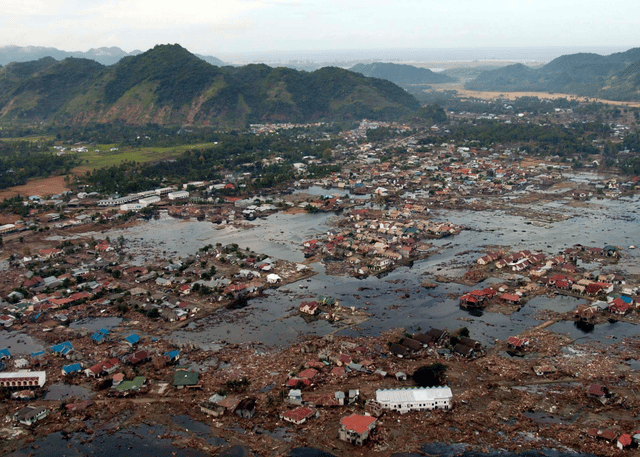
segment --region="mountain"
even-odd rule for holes
[[[432,84],[454,82],[456,79],[446,75],[437,73],[425,68],[420,68],[409,65],[376,62],[369,64],[358,64],[350,68],[351,71],[360,73],[365,76],[383,79],[390,81],[396,84]]]
[[[57,60],[63,60],[70,57],[90,59],[105,65],[111,65],[116,63],[124,57],[138,55],[143,52],[139,50],[135,50],[129,53],[117,47],[109,47],[93,48],[86,52],[76,51],[72,52],[64,51],[51,47],[45,47],[29,46],[25,47],[15,46],[4,46],[0,48],[0,67],[13,62],[25,62],[37,60],[46,57],[51,57]],[[212,65],[223,66],[224,62],[215,57],[210,56],[196,55]]]
[[[140,55],[123,57],[117,64],[105,66],[88,59],[68,58],[60,62],[48,57],[32,62],[9,64],[0,71],[0,121],[38,121],[69,124],[102,123],[119,121],[131,124],[155,123],[169,125],[236,126],[268,121],[285,121],[302,122],[329,119],[391,118],[399,115],[415,113],[419,106],[415,98],[391,82],[332,67],[323,68],[310,73],[286,68],[272,68],[265,65],[249,65],[242,67],[219,67],[210,64],[178,45],[160,45]]]
[[[582,53],[562,56],[537,69],[532,69],[521,64],[512,65],[495,70],[483,72],[473,80],[466,83],[465,88],[473,90],[508,91],[536,91],[569,93],[583,96],[598,97],[621,101],[640,100],[640,81],[638,69],[640,60],[640,48],[634,48],[627,51],[606,56],[590,53]]]

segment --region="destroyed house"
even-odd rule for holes
[[[445,343],[448,339],[449,335],[447,331],[433,328],[431,328],[426,334],[433,338],[434,344],[437,345]]]
[[[454,346],[453,351],[456,354],[464,357],[471,358],[475,356],[475,351],[473,348],[461,343],[459,343]]]
[[[131,365],[135,366],[141,364],[150,360],[151,358],[150,354],[146,350],[142,350],[130,355],[125,358],[125,362]]]
[[[406,347],[410,350],[416,352],[417,352],[423,349],[423,347],[422,343],[417,340],[408,337],[403,339],[402,344],[402,345]]]
[[[460,305],[464,307],[478,307],[481,303],[482,299],[476,296],[469,293],[470,294],[464,294],[464,295],[460,297]]]
[[[413,335],[413,339],[417,340],[425,346],[435,344],[434,341],[433,337],[424,333],[418,333]]]
[[[522,349],[527,346],[528,346],[529,342],[527,339],[523,338],[513,337],[513,336],[508,338],[508,344],[511,348],[516,349]]]
[[[459,337],[459,343],[463,344],[469,347],[476,349],[481,349],[482,347],[481,343],[479,341],[472,339],[468,337]]]
[[[255,415],[256,407],[256,403],[255,399],[251,398],[246,398],[241,400],[237,407],[235,408],[234,413],[239,416],[245,418],[251,418]]]
[[[339,406],[344,405],[344,399],[345,397],[343,392],[327,393],[305,393],[307,392],[301,394],[301,401],[306,405],[312,407],[326,407]],[[341,398],[335,394],[342,393]]]
[[[406,347],[396,343],[391,343],[389,346],[389,351],[391,354],[401,358],[406,356],[409,354],[409,350]]]
[[[34,406],[27,406],[22,408],[15,413],[13,417],[15,421],[25,425],[30,426],[40,420],[44,419],[48,415],[49,411],[46,407],[42,406],[38,407]]]

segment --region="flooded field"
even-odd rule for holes
[[[44,457],[79,457],[89,455],[103,456],[126,455],[131,455],[153,457],[198,457],[207,455],[206,453],[190,449],[179,449],[172,444],[171,438],[159,437],[167,432],[163,426],[151,426],[143,424],[136,427],[122,429],[111,433],[103,430],[97,430],[93,433],[75,433],[71,434],[53,433],[32,443],[27,448],[6,455],[13,457],[26,457],[30,455],[36,455]]]
[[[252,341],[273,345],[286,345],[304,334],[322,335],[334,332],[351,335],[377,335],[390,328],[403,327],[410,331],[434,327],[451,329],[467,326],[475,338],[490,346],[495,339],[504,339],[538,324],[533,316],[540,310],[563,312],[573,309],[579,300],[568,297],[536,297],[519,311],[509,316],[493,313],[473,315],[459,307],[456,297],[472,289],[455,283],[441,283],[434,289],[426,290],[419,285],[432,275],[459,276],[490,246],[496,245],[555,254],[575,244],[594,246],[617,245],[625,250],[618,267],[632,273],[640,273],[640,250],[625,249],[632,244],[639,244],[637,199],[593,200],[578,210],[567,205],[573,201],[566,199],[531,207],[567,213],[568,219],[552,223],[532,223],[527,217],[510,215],[502,211],[488,212],[437,210],[433,217],[471,228],[453,237],[432,241],[439,252],[426,260],[415,263],[411,268],[401,267],[382,278],[372,277],[365,279],[326,275],[322,264],[310,265],[318,274],[310,279],[266,292],[266,296],[250,300],[247,307],[237,310],[222,310],[186,329],[174,332],[175,341],[193,341],[205,346],[221,341],[236,343]],[[169,252],[179,257],[193,254],[201,247],[210,243],[236,243],[272,257],[300,262],[304,260],[300,247],[304,240],[314,237],[330,228],[333,214],[277,214],[253,222],[249,229],[216,226],[208,222],[182,221],[168,217],[109,235],[113,238],[123,234],[130,252],[140,260]],[[342,329],[339,324],[317,321],[308,323],[293,311],[301,301],[320,295],[331,295],[343,305],[364,309],[372,317],[357,328]],[[576,328],[572,322],[564,322],[551,327],[553,331],[570,334],[574,338],[606,340],[614,329],[606,325],[592,331]],[[618,338],[635,333],[636,326],[620,323],[614,330]],[[590,269],[598,270],[599,264],[594,262]]]
[[[73,329],[82,329],[86,330],[90,332],[96,332],[103,328],[110,330],[119,326],[122,321],[122,318],[116,317],[101,317],[97,318],[91,318],[81,319],[70,324],[69,327]]]
[[[30,336],[16,331],[8,330],[0,330],[0,348],[8,348],[12,356],[27,356],[33,352],[43,351],[45,348],[42,343]]]
[[[126,230],[113,231],[109,236],[113,238],[122,235],[127,241],[127,247],[139,264],[158,255],[174,254],[177,258],[194,254],[204,245],[220,243],[224,245],[235,243],[243,248],[247,247],[256,252],[265,253],[275,258],[301,263],[305,259],[299,248],[304,240],[308,239],[329,228],[326,222],[334,216],[326,213],[304,214],[275,214],[247,224],[247,228],[240,228],[190,220],[179,220],[166,216]]]
[[[48,400],[65,400],[74,399],[81,400],[90,399],[94,393],[86,387],[64,384],[53,384],[48,387],[43,399]]]

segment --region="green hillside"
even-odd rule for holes
[[[165,125],[240,126],[255,122],[278,121],[302,122],[331,119],[355,119],[362,118],[383,119],[414,113],[419,107],[415,98],[391,82],[367,77],[347,70],[329,67],[309,73],[286,68],[272,68],[265,65],[249,65],[242,67],[219,67],[209,64],[178,45],[160,45],[144,53],[123,58],[117,64],[107,67],[90,60],[69,58],[59,62],[43,59],[37,63],[12,64],[0,70],[0,87],[5,88],[0,95],[0,122],[31,121],[37,120],[57,123],[124,122],[130,124],[156,123]]]
[[[473,90],[508,91],[536,91],[570,93],[583,96],[607,98],[612,100],[631,101],[640,100],[640,75],[638,62],[640,61],[640,48],[634,48],[622,53],[617,53],[606,56],[589,53],[584,53],[562,56],[537,69],[532,69],[521,64],[507,66],[496,70],[486,71],[473,80],[466,83],[465,88]]]

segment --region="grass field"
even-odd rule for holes
[[[117,151],[109,151],[116,145],[100,145],[92,146],[88,152],[80,153],[77,157],[82,160],[82,165],[72,171],[76,172],[90,170],[117,165],[125,161],[144,162],[148,162],[172,158],[176,157],[188,150],[202,148],[213,147],[215,143],[204,143],[193,145],[182,145],[163,148],[155,147],[131,148],[121,148]],[[95,152],[96,149],[101,152]]]
[[[54,136],[39,135],[35,135],[33,136],[22,137],[0,138],[0,141],[20,141],[41,142],[54,140]]]

